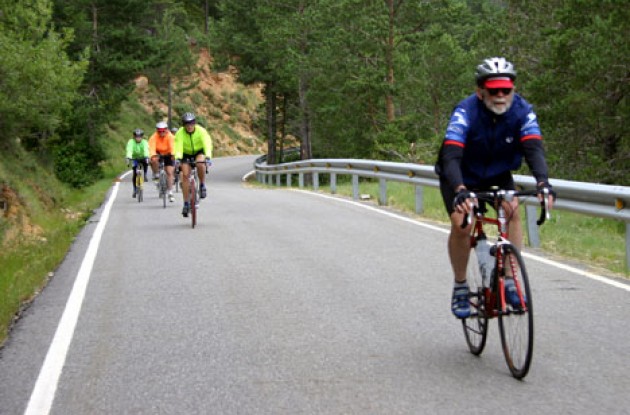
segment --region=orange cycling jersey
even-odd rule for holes
[[[158,132],[154,132],[149,139],[149,147],[151,157],[158,155],[174,155],[174,137],[171,132],[167,131],[164,136],[160,136]]]

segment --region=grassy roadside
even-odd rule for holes
[[[0,318],[0,346],[4,343],[12,325],[21,312],[44,287],[67,253],[75,237],[95,210],[103,203],[106,194],[118,174],[125,170],[124,148],[132,130],[138,126],[153,124],[150,116],[136,102],[128,102],[124,106],[117,124],[111,125],[104,143],[108,159],[102,163],[104,178],[92,185],[83,189],[74,189],[58,181],[52,172],[52,166],[47,166],[45,160],[40,160],[17,145],[9,151],[0,151],[0,184],[1,196],[7,208],[5,212],[0,211]]]
[[[3,194],[6,200],[8,211],[0,220],[0,239],[2,243],[0,254],[0,345],[4,341],[10,328],[20,309],[29,303],[45,285],[67,253],[72,242],[94,210],[102,203],[105,194],[111,185],[112,177],[100,181],[92,186],[81,190],[71,189],[58,182],[52,174],[48,173],[24,152],[18,149],[18,157],[6,157],[5,152],[0,158],[0,182],[4,190]]]
[[[630,278],[630,272],[625,270],[625,226],[623,222],[600,218],[591,217],[561,210],[553,210],[551,219],[540,228],[541,247],[537,250],[546,256],[556,257],[564,261],[577,262],[576,266],[581,266],[621,278]],[[424,188],[424,214],[420,216],[415,215],[415,195],[413,186],[404,183],[388,182],[388,206],[413,216],[447,224],[447,218],[438,189]],[[378,201],[379,187],[378,182],[363,179],[360,183],[360,194],[370,195],[370,200]],[[352,197],[352,185],[340,179],[337,185],[337,194]],[[330,189],[328,185],[320,185],[320,190],[329,193]],[[525,217],[524,211],[520,216]]]

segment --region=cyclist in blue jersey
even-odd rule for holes
[[[470,314],[466,271],[470,247],[470,224],[465,228],[461,228],[464,217],[470,210],[470,192],[488,190],[493,186],[505,189],[515,189],[512,171],[517,170],[525,159],[536,181],[540,200],[546,188],[549,192],[549,208],[553,206],[554,193],[548,179],[548,170],[542,142],[542,136],[536,115],[531,105],[513,90],[516,72],[512,63],[501,57],[487,58],[476,69],[476,91],[456,106],[449,121],[436,165],[436,172],[439,176],[441,194],[451,222],[451,229],[448,241],[448,251],[454,275],[454,287],[451,305],[453,314],[459,318],[467,318]],[[509,231],[511,242],[520,249],[522,242],[522,230],[517,200],[513,200],[505,210],[510,214]],[[506,293],[509,301],[519,302],[512,279],[506,279]]]

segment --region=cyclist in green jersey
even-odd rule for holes
[[[147,179],[147,174],[149,151],[148,142],[143,137],[145,132],[141,129],[134,129],[133,136],[127,143],[126,148],[126,157],[128,166],[133,161],[133,177],[132,181],[133,185],[133,192],[132,197],[136,197],[137,192],[136,185],[136,178],[139,163],[142,167],[145,182]]]
[[[193,113],[189,112],[182,115],[182,123],[183,127],[178,130],[175,136],[175,156],[176,160],[180,161],[180,169],[183,175],[183,180],[181,181],[184,204],[182,214],[186,218],[190,209],[188,201],[189,194],[188,183],[188,176],[191,172],[190,164],[181,162],[182,160],[193,158],[197,163],[197,171],[200,185],[199,192],[200,198],[205,198],[207,192],[205,183],[206,169],[206,159],[212,158],[213,146],[212,139],[206,129],[196,123],[196,118]]]

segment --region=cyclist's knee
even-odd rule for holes
[[[464,220],[464,214],[455,212],[450,216],[451,222],[451,236],[459,238],[465,238],[469,236],[471,231],[471,226],[472,226],[469,222],[466,227],[462,228],[462,224]]]

